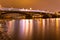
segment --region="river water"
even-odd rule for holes
[[[16,40],[14,39],[18,40],[60,40],[60,18],[48,18],[46,19],[40,18],[36,19],[21,19],[19,20],[15,19],[17,20],[12,20],[6,21],[6,26],[8,27],[7,30],[7,35],[9,35],[12,39],[13,37],[13,40]]]

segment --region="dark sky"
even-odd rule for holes
[[[0,0],[0,4],[4,7],[9,7],[22,8],[30,8],[43,10],[56,11],[60,10],[60,0]]]

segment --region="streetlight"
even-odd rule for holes
[[[32,8],[29,9],[32,10]]]

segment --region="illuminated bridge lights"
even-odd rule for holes
[[[0,11],[22,11],[33,12],[41,12],[50,13],[50,12],[49,12],[38,10],[32,10],[32,8],[28,9],[23,9],[11,8],[0,8]],[[52,13],[53,13],[52,11],[51,14]]]
[[[36,17],[38,18],[38,17],[42,18],[45,17],[49,17],[47,18],[53,17],[54,13],[55,12],[49,12],[38,10],[32,10],[32,8],[28,9],[24,9],[23,7],[23,9],[11,8],[0,8],[0,13],[1,17],[6,18],[19,18],[17,19],[22,18],[27,18],[28,19]]]

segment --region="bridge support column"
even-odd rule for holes
[[[42,18],[52,18],[52,15],[48,14],[46,14],[42,16],[44,17]]]

